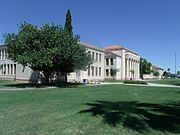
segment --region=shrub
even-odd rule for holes
[[[135,81],[131,80],[127,80],[122,82],[125,84],[142,84],[147,85],[147,82],[141,81]]]

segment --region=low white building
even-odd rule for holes
[[[153,71],[149,74],[145,74],[143,75],[143,79],[159,79],[164,78],[162,76],[164,71],[165,70],[161,68],[153,65],[152,67],[151,65],[151,71]],[[160,74],[158,76],[154,76],[153,72],[157,72]]]
[[[140,58],[138,54],[125,48],[121,46],[110,46],[106,48],[102,49],[98,48],[95,46],[86,43],[80,42],[79,43],[79,44],[86,47],[87,48],[87,52],[91,55],[92,59],[94,60],[92,64],[84,70],[79,70],[68,74],[68,81],[77,82],[81,82],[85,81],[90,82],[102,81],[106,79],[113,79],[111,75],[111,69],[113,68],[118,70],[116,75],[115,78],[117,80],[123,80],[128,79],[126,80],[135,79],[139,79],[139,64]],[[7,60],[6,46],[2,45],[0,47],[0,66],[1,64],[0,73],[0,79],[13,79],[32,82],[38,82],[39,77],[40,77],[38,72],[32,70],[31,68],[22,66],[23,65],[14,62],[8,59]]]

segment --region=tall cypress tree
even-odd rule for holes
[[[69,9],[68,10],[66,14],[65,28],[70,34],[73,34],[72,30],[73,28],[71,23],[72,21],[71,17],[71,13]]]

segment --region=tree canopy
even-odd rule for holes
[[[86,68],[86,66],[90,64],[91,60],[91,59],[86,51],[86,48],[78,44],[79,40],[79,36],[75,35],[70,35],[69,32],[59,25],[50,24],[46,24],[42,27],[38,27],[28,23],[23,23],[19,25],[18,32],[17,34],[13,33],[6,34],[5,37],[5,45],[7,45],[7,49],[9,58],[16,62],[17,62],[25,66],[28,66],[34,70],[41,71],[44,75],[46,79],[46,83],[49,83],[49,79],[50,75],[54,72],[59,72],[63,73],[66,77],[67,79],[67,73],[73,72],[74,70],[78,69],[82,69]]]
[[[73,30],[72,24],[71,13],[69,9],[68,10],[66,14],[66,19],[64,28],[71,34],[72,34],[72,28]]]
[[[144,58],[140,58],[140,77],[143,78],[143,74],[150,74],[151,72],[151,68],[152,64],[145,59]]]
[[[153,71],[153,75],[157,77],[161,74],[157,71]]]
[[[111,68],[110,71],[111,76],[113,76],[113,80],[114,80],[116,75],[117,75],[117,73],[119,70],[115,68]]]

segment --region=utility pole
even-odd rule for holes
[[[176,71],[176,51],[175,54],[175,74],[177,74]]]

